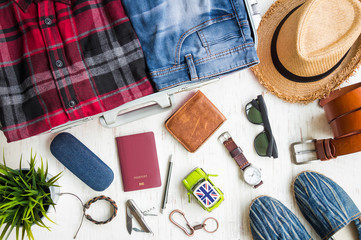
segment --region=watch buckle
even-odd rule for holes
[[[292,158],[295,164],[299,165],[309,163],[309,162],[319,160],[317,156],[316,149],[314,144],[315,140],[305,140],[307,141],[296,142],[291,144],[291,146]]]
[[[229,139],[232,138],[232,137],[228,131],[227,131],[223,133],[218,137],[219,140],[222,144]]]

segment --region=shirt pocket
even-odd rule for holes
[[[134,33],[123,35],[117,34],[113,31],[105,33],[105,32],[94,34],[89,38],[85,44],[82,44],[83,54],[85,61],[90,63],[94,60],[97,62],[102,61],[106,62],[107,61],[114,61],[115,59],[122,58],[126,57],[129,52],[135,50],[140,47],[138,43],[137,39]]]
[[[134,36],[128,36],[121,39],[120,42],[117,38],[115,41],[109,41],[104,44],[100,45],[96,48],[89,49],[83,52],[83,56],[86,67],[100,94],[104,94],[119,88],[135,83],[144,77],[145,67],[144,57],[138,41]]]

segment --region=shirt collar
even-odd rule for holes
[[[30,5],[33,1],[37,1],[35,0],[14,0],[22,10],[22,11],[27,12],[28,9]],[[55,1],[70,5],[71,4],[71,0],[53,0]]]

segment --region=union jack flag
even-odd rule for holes
[[[194,194],[197,199],[206,207],[211,207],[214,203],[218,202],[217,201],[220,197],[213,187],[208,181],[205,181],[202,183],[195,189]]]

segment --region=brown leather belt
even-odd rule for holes
[[[295,160],[297,164],[305,163],[311,160],[327,160],[333,159],[339,156],[361,151],[361,83],[356,83],[358,84],[351,85],[332,92],[327,98],[320,100],[319,105],[324,108],[327,120],[330,125],[334,135],[333,139],[312,140],[307,142],[305,144],[314,145],[312,150],[303,148],[299,145],[304,145],[305,142],[291,144],[293,145]],[[308,160],[300,160],[300,156],[307,154],[311,154],[316,153],[316,159],[315,158]]]

